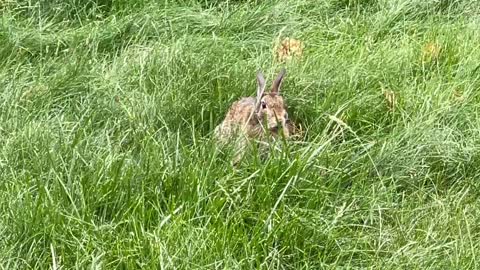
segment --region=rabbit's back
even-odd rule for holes
[[[244,97],[237,101],[232,104],[227,113],[224,120],[216,128],[215,133],[217,138],[221,139],[225,139],[233,135],[238,131],[243,131],[246,135],[253,136],[258,135],[259,131],[257,125],[258,127],[258,122],[254,115],[255,109],[255,104],[256,100],[252,97]]]
[[[228,112],[226,116],[225,121],[228,121],[240,124],[244,124],[248,123],[249,118],[252,119],[252,114],[254,113],[255,107],[255,99],[252,97],[245,97],[233,103]]]

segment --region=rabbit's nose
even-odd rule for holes
[[[278,128],[279,130],[278,126],[273,126],[275,127],[271,127],[270,130],[270,131],[275,133],[278,132]]]

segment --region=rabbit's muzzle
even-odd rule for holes
[[[269,128],[270,132],[275,133],[275,134],[278,133],[279,129],[279,127],[277,126],[273,126],[275,127],[271,127]]]

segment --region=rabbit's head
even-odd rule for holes
[[[265,93],[265,80],[263,74],[260,72],[257,73],[257,92],[255,112],[261,124],[266,124],[264,127],[272,133],[276,135],[281,127],[286,138],[289,134],[286,124],[288,116],[286,109],[286,105],[283,98],[280,94],[280,90],[283,79],[286,73],[286,69],[282,69],[273,83],[269,93]]]

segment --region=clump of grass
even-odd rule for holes
[[[478,21],[474,15],[480,7],[476,1],[302,1],[179,1],[160,3],[153,1],[71,1],[21,1],[0,3],[3,16],[0,25],[0,216],[0,266],[5,269],[136,268],[262,268],[266,269],[339,268],[476,268],[479,246],[477,218],[480,210],[478,201],[479,123],[476,111],[478,103]],[[292,121],[302,127],[302,140],[289,141],[263,160],[251,154],[237,169],[230,166],[229,153],[219,150],[210,135],[234,99],[255,93],[254,73],[260,68],[270,75],[276,71],[284,64],[289,72],[282,87]],[[277,39],[291,36],[305,43],[300,58],[280,65],[272,52]]]

